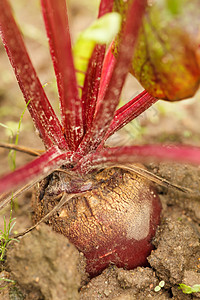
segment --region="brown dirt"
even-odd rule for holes
[[[82,255],[70,244],[66,238],[52,231],[49,227],[42,225],[22,238],[20,238],[20,242],[11,244],[7,254],[6,262],[1,264],[0,278],[7,278],[15,280],[15,284],[0,280],[0,288],[4,287],[0,292],[0,300],[74,299],[86,300],[107,299],[121,300],[148,299],[163,300],[168,299],[181,300],[200,299],[200,294],[185,295],[179,288],[180,282],[192,286],[200,283],[200,205],[199,188],[200,168],[185,165],[162,163],[148,166],[149,170],[167,179],[175,184],[183,185],[197,192],[197,195],[179,193],[172,189],[158,187],[163,208],[161,224],[153,242],[155,249],[148,258],[149,266],[128,271],[111,266],[100,275],[90,281],[84,271],[85,262]],[[199,118],[200,110],[199,95],[194,98],[178,104],[157,105],[152,108],[127,130],[123,130],[115,135],[109,143],[116,144],[133,143],[134,138],[138,143],[151,143],[158,142],[200,145],[200,133]],[[13,0],[16,12],[22,26],[30,23],[34,28],[39,29],[39,37],[26,36],[28,46],[35,65],[43,84],[47,82],[51,83],[45,89],[51,100],[57,99],[55,89],[52,83],[54,79],[46,45],[42,44],[44,40],[44,29],[40,29],[42,24],[36,1]],[[17,122],[24,107],[24,103],[3,49],[0,44],[0,63],[2,71],[0,75],[0,122],[5,123],[10,120]],[[14,212],[16,219],[15,231],[20,232],[31,226],[31,191],[27,191],[17,201]],[[71,25],[76,36],[77,31],[92,19],[93,11],[84,0],[81,6],[79,1],[71,1]],[[20,145],[42,148],[42,144],[35,133],[28,113],[26,113],[23,120],[24,126],[20,135]],[[0,149],[1,166],[0,173],[9,172],[8,157],[8,151]],[[133,84],[129,77],[130,82],[127,81],[125,99],[129,98],[142,88],[136,83]],[[17,167],[31,160],[29,156],[17,153]],[[0,128],[0,140],[6,142],[10,141],[4,129]],[[9,215],[9,207],[1,213],[0,222],[0,230],[3,225],[3,215]],[[163,279],[165,284],[157,293],[154,289]],[[144,125],[146,129],[141,131],[140,125]],[[57,102],[53,101],[54,105],[57,110]]]
[[[49,227],[43,224],[42,224],[24,238],[7,252],[7,260],[8,268],[12,270],[13,277],[17,279],[20,284],[25,290],[27,299],[49,299],[56,300],[79,299],[78,290],[81,286],[81,273],[78,269],[79,257],[79,253],[74,246],[67,241],[63,236],[51,231]]]

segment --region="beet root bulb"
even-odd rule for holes
[[[156,229],[160,219],[161,206],[159,198],[151,182],[132,172],[119,168],[112,168],[91,174],[94,184],[94,188],[80,196],[72,199],[59,209],[60,210],[47,221],[54,229],[67,237],[85,256],[87,260],[87,272],[92,276],[97,275],[110,264],[114,264],[119,267],[123,267],[127,269],[132,269],[138,266],[143,266],[147,265],[147,257],[153,248],[151,241],[155,234]],[[33,199],[34,216],[33,217],[34,222],[38,221],[58,203],[55,197],[46,196],[44,186],[47,190],[49,185],[53,184],[50,179],[48,182],[41,182],[38,190]],[[41,194],[41,187],[43,187],[43,191]]]

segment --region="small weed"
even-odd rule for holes
[[[18,145],[19,135],[22,122],[23,117],[26,110],[31,100],[31,98],[27,103],[22,113],[21,114],[20,119],[18,123],[14,122],[8,124],[10,125],[7,125],[0,123],[0,126],[5,128],[7,131],[7,133],[10,137],[10,143],[13,143],[14,136],[16,135],[14,144],[17,145]],[[13,172],[16,168],[16,151],[14,150],[10,150],[8,155],[10,168]]]
[[[0,283],[1,281],[10,283],[15,284],[16,282],[14,280],[6,278],[0,278]],[[0,290],[2,290],[6,288],[8,286],[6,285],[2,287],[0,287]]]
[[[20,117],[19,123],[18,124],[16,136],[15,141],[15,145],[18,145],[19,136],[22,120],[25,112],[31,100],[31,98],[27,103]],[[16,151],[12,150],[10,151],[9,152],[9,156],[11,168],[14,171],[16,168]]]
[[[196,284],[192,286],[188,286],[184,284],[180,284],[179,287],[179,289],[181,289],[183,293],[188,294],[200,292],[200,284]]]
[[[13,206],[13,201],[11,201],[11,205],[10,214],[8,225],[6,224],[6,220],[4,215],[4,227],[2,231],[0,228],[0,261],[4,261],[5,252],[7,247],[10,243],[12,241],[17,241],[19,240],[10,237],[11,232],[13,228],[14,227],[16,222],[14,222],[15,218],[12,218]]]

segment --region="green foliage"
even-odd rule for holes
[[[182,8],[182,6],[183,0],[167,0],[167,5],[170,12],[175,15],[180,13],[180,12]]]
[[[3,282],[15,284],[16,282],[14,280],[6,278],[0,278],[0,281],[4,281]],[[8,286],[6,285],[2,287],[0,287],[0,290],[2,290],[6,288]]]
[[[181,100],[187,98],[192,97],[198,89],[200,77],[199,57],[200,27],[200,22],[199,18],[200,4],[199,0],[161,0],[153,1],[152,5],[148,7],[141,27],[136,46],[134,50],[132,64],[130,71],[139,81],[146,90],[152,95],[157,98],[173,101]],[[125,13],[128,8],[127,3],[121,0],[115,0],[115,9],[125,16]],[[117,56],[118,51],[117,47],[120,39],[120,35],[116,41],[114,54]]]
[[[13,143],[14,138],[15,134],[18,134],[19,136],[18,127],[18,123],[16,122],[9,121],[5,123],[7,124],[0,123],[0,126],[6,129],[6,134],[9,138],[9,143]],[[9,165],[11,170],[15,170],[16,165],[15,160],[16,160],[16,156],[15,151],[11,150],[10,149],[8,156]]]
[[[7,125],[2,123],[0,123],[0,126],[4,128],[5,128],[6,132],[6,136],[7,134],[10,138],[10,142],[12,143],[14,136],[15,133],[13,132],[15,132],[14,127],[16,127],[15,125],[17,124],[13,122],[11,123],[12,122],[7,122]]]
[[[87,71],[88,62],[91,56],[96,43],[101,44],[106,44],[110,43],[117,33],[119,32],[121,23],[121,17],[118,13],[114,12],[113,13],[109,13],[98,19],[79,35],[79,37],[75,44],[73,49],[74,55],[74,61],[76,70],[78,70],[77,75],[78,86],[83,86],[85,75],[83,74]]]
[[[0,261],[4,261],[4,258],[7,246],[13,241],[18,241],[17,239],[13,238],[10,237],[12,230],[15,225],[16,222],[14,222],[15,218],[12,218],[13,206],[13,201],[11,201],[10,217],[7,225],[5,217],[4,215],[4,228],[1,230],[0,228]]]
[[[31,100],[31,99],[27,102],[26,106],[23,111],[20,117],[20,119],[18,125],[17,132],[15,140],[15,145],[18,145],[19,137],[20,130],[22,122],[23,117],[26,110]],[[12,170],[15,170],[16,168],[16,151],[12,150],[9,153],[10,158],[12,162]]]
[[[200,284],[196,284],[191,287],[192,286],[188,286],[184,284],[180,284],[179,286],[179,290],[180,289],[184,292],[182,293],[188,294],[200,292]]]

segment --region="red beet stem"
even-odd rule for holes
[[[160,162],[161,161],[171,161],[189,163],[196,165],[200,165],[200,147],[195,147],[179,145],[174,146],[172,145],[168,146],[158,145],[144,145],[140,146],[133,146],[117,147],[107,148],[95,153],[89,154],[79,161],[79,163],[76,167],[81,173],[85,173],[90,171],[97,166],[104,167],[110,163],[114,164],[121,163],[136,163],[134,162],[148,163],[154,161]]]
[[[113,4],[114,0],[101,0],[100,4],[98,17],[100,17],[107,13],[111,12],[113,8]]]
[[[79,147],[78,151],[83,155],[87,153],[88,151],[92,151],[98,147],[106,133],[113,118],[116,108],[118,104],[120,95],[122,88],[124,82],[129,69],[135,44],[140,26],[142,21],[142,17],[145,11],[146,4],[146,0],[135,0],[130,6],[128,11],[127,20],[125,24],[119,49],[118,59],[114,68],[111,79],[108,86],[104,99],[98,103],[94,120],[90,129],[85,136]]]
[[[44,177],[51,173],[58,167],[65,163],[69,162],[69,159],[71,155],[71,152],[63,152],[56,146],[54,146],[45,153],[29,163],[13,172],[6,175],[0,179],[0,194],[4,192],[8,192],[10,189],[14,190],[18,187],[26,184],[31,182],[31,180],[40,180]]]
[[[85,127],[85,131],[87,131],[91,126],[94,116],[96,106],[97,98],[99,90],[101,74],[105,51],[106,46],[104,45],[96,45],[94,49],[93,53],[88,64],[88,66],[84,83],[82,94],[82,98],[84,105],[84,111],[83,109],[84,114],[83,118],[85,121],[84,123]]]
[[[104,97],[109,83],[111,79],[113,71],[114,68],[116,63],[116,59],[112,53],[112,51],[113,43],[111,43],[105,56],[105,59],[104,59],[102,71],[100,85],[98,97],[97,103],[101,101]]]
[[[93,53],[89,61],[83,88],[82,92],[83,112],[84,128],[86,132],[91,126],[93,121],[93,120],[95,112],[98,95],[100,86],[100,82],[102,70],[106,47],[106,45],[101,45],[97,44],[94,49]],[[98,17],[102,17],[103,15],[112,11],[113,5],[113,1],[109,0],[102,0],[100,4]]]
[[[62,122],[68,146],[71,150],[75,150],[80,142],[83,136],[82,102],[78,94],[78,90],[72,54],[71,43],[67,15],[66,0],[61,0],[57,1],[53,0],[41,0],[43,16],[44,17],[47,35],[49,39],[50,51],[57,80],[57,83],[61,106]]]
[[[141,93],[126,104],[116,111],[115,115],[105,136],[101,143],[101,147],[103,146],[108,137],[123,127],[142,113],[146,110],[156,102],[159,100],[152,96],[147,92],[145,91],[141,92]]]
[[[21,89],[27,104],[30,101],[28,108],[32,118],[46,147],[49,148],[54,144],[58,145],[62,149],[67,149],[67,145],[64,136],[62,132],[60,123],[47,98],[33,66],[30,60],[19,29],[13,17],[10,5],[6,0],[0,0],[0,33],[6,50]]]

